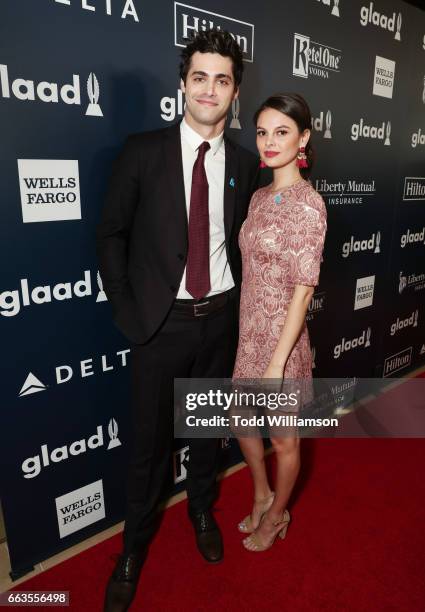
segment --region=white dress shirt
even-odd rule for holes
[[[224,222],[224,188],[225,166],[225,146],[222,132],[219,136],[209,140],[210,148],[206,153],[204,162],[209,188],[210,266],[210,275],[211,291],[206,295],[210,296],[229,290],[235,285],[227,258],[225,243]],[[198,147],[204,142],[204,138],[192,129],[183,118],[180,127],[186,206],[188,220],[189,216],[193,167],[198,155]],[[176,298],[181,299],[194,299],[186,290],[186,267],[181,282]]]

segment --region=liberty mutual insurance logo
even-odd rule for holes
[[[77,73],[72,75],[72,84],[66,83],[62,85],[52,81],[40,81],[38,83],[31,79],[19,77],[13,79],[9,74],[9,70],[8,66],[4,64],[0,64],[0,92],[2,98],[9,99],[13,97],[18,100],[25,101],[34,101],[46,103],[63,103],[69,105],[74,105],[81,106],[81,96],[80,77]],[[100,89],[98,80],[95,74],[91,72],[88,78],[87,85],[87,93],[89,100],[85,115],[89,116],[104,117],[99,104]]]
[[[331,73],[339,73],[342,56],[341,50],[332,47],[312,40],[310,37],[299,33],[294,33],[293,60],[293,75],[302,78],[307,78],[310,76],[316,76],[326,79],[330,78]]]

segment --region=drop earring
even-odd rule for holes
[[[307,157],[305,153],[305,147],[300,147],[297,155],[296,164],[299,168],[307,168],[308,164]]]

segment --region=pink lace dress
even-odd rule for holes
[[[240,335],[233,379],[244,378],[261,378],[269,363],[279,339],[296,284],[314,286],[318,284],[319,274],[326,228],[326,210],[323,200],[308,181],[302,180],[278,192],[272,192],[268,186],[257,190],[252,197],[247,218],[242,226],[239,238],[243,267],[240,310]],[[284,378],[303,379],[312,377],[312,360],[307,327],[305,323],[299,337],[288,359],[284,374]]]

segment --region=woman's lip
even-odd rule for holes
[[[279,155],[279,152],[269,151],[265,151],[265,156],[270,158]]]

